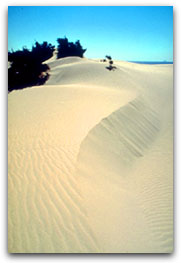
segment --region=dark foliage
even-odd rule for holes
[[[111,56],[106,55],[105,57],[109,60],[112,60]]]
[[[30,52],[27,48],[23,48],[23,50],[14,52],[8,52],[8,61],[11,62],[11,66],[8,70],[8,90],[9,92],[15,89],[20,89],[36,85],[41,85],[45,83],[45,82],[48,78],[48,72],[49,68],[47,64],[42,64],[42,62],[49,58],[53,55],[54,47],[46,42],[43,42],[43,44],[39,44],[37,41]]]
[[[65,38],[59,38],[57,39],[58,45],[58,51],[57,58],[60,58],[72,56],[77,56],[82,58],[84,53],[85,53],[86,49],[83,49],[81,45],[79,40],[78,39],[75,43],[71,42],[68,42],[68,40],[65,36]]]
[[[111,70],[115,71],[113,70],[118,69],[114,66],[109,66],[105,68],[109,70],[111,71]]]
[[[109,60],[109,66],[105,68],[107,69],[111,71],[111,70],[115,70],[117,68],[115,66],[111,66],[113,65],[113,61],[111,57],[111,56],[106,55],[105,57]]]
[[[37,41],[35,44],[36,45],[32,47],[32,55],[38,60],[42,62],[50,58],[50,56],[51,58],[55,49],[55,46],[51,46],[53,45],[46,43],[48,42],[43,42],[43,44],[39,44]]]
[[[101,62],[106,62],[107,60],[106,59],[102,59],[102,60],[99,61]]]

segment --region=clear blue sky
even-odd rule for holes
[[[113,7],[95,6],[84,7],[68,6],[55,7],[55,6],[13,6],[8,8],[8,50],[15,50],[20,49],[24,46],[30,49],[36,40],[41,44],[44,40],[55,45],[57,44],[56,40],[57,38],[66,36],[69,40],[74,42],[79,39],[83,47],[87,49],[84,57],[93,58],[102,58],[106,55],[110,55],[115,59],[134,61],[173,61],[173,6],[117,6]]]

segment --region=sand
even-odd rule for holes
[[[116,71],[109,71],[105,68],[107,64],[98,60],[82,59],[75,57],[66,58],[57,60],[53,57],[47,62],[50,67],[50,77],[45,85],[33,87],[9,93],[8,98],[8,252],[13,253],[171,253],[173,249],[173,65],[143,65],[119,61],[115,61]]]

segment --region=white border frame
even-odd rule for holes
[[[181,216],[181,206],[179,201],[181,201],[181,174],[179,164],[179,158],[181,155],[180,148],[181,148],[179,136],[181,133],[179,118],[181,119],[179,113],[181,113],[180,108],[181,103],[180,100],[181,86],[179,86],[179,64],[181,60],[179,50],[181,46],[179,32],[181,27],[180,23],[181,15],[181,1],[179,0],[166,1],[162,0],[144,1],[138,1],[134,0],[130,1],[115,0],[89,1],[77,1],[73,0],[61,1],[38,1],[34,0],[25,2],[25,1],[8,1],[1,0],[0,5],[0,20],[1,33],[0,50],[3,55],[0,61],[0,68],[2,83],[0,90],[0,110],[1,124],[0,135],[1,141],[0,154],[1,166],[2,170],[0,178],[1,178],[0,189],[1,214],[0,219],[0,262],[6,262],[8,263],[13,261],[20,262],[32,262],[34,263],[39,261],[46,262],[58,261],[65,262],[81,261],[85,262],[90,261],[94,262],[103,261],[101,262],[117,260],[124,262],[139,262],[143,261],[150,262],[177,262],[181,262],[181,255],[180,242],[181,232],[180,228]],[[7,87],[7,53],[8,49],[7,42],[8,14],[8,6],[14,6],[33,5],[39,6],[44,5],[57,6],[80,5],[106,6],[113,5],[117,6],[121,5],[130,6],[136,5],[155,6],[174,6],[174,95],[174,107],[175,125],[174,148],[174,227],[175,241],[173,254],[93,254],[15,254],[8,254],[7,249]]]

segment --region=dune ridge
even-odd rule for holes
[[[55,56],[46,62],[50,67],[50,78],[44,86],[39,86],[11,92],[8,96],[8,249],[10,253],[146,253],[170,253],[173,249],[173,155],[173,129],[173,100],[172,65],[137,65],[133,63],[115,61],[117,70],[110,72],[105,68],[106,64],[98,61],[73,57],[55,60]]]
[[[122,248],[122,253],[159,253],[172,251],[173,235],[173,225],[172,218],[173,206],[172,202],[173,188],[172,178],[164,179],[168,167],[162,169],[158,178],[154,178],[160,169],[159,165],[161,161],[163,162],[165,153],[161,150],[160,141],[164,138],[159,136],[160,130],[160,121],[157,116],[156,112],[145,104],[142,98],[139,97],[114,112],[104,119],[91,130],[81,144],[76,165],[77,169],[77,173],[82,180],[81,185],[84,192],[84,203],[88,204],[91,221],[99,235],[104,237],[103,242],[104,251],[118,253],[120,252],[120,244]],[[114,242],[110,243],[109,236],[114,226],[116,231],[113,235],[115,240]],[[110,207],[114,207],[111,214],[108,208],[100,210],[99,207],[103,207],[103,203]],[[156,166],[151,171],[147,171],[150,164],[150,155],[151,157],[151,163]],[[109,218],[107,225],[102,227],[101,221],[105,223],[105,217]],[[123,218],[117,212],[118,207],[122,213],[126,213]],[[134,235],[135,229],[143,229]],[[169,157],[172,161],[172,153],[170,148]],[[96,209],[92,202],[96,198]],[[128,229],[124,230],[127,225],[127,219],[129,223]],[[123,232],[127,237],[122,237]],[[126,203],[120,205],[123,200]],[[136,244],[136,240],[139,240],[139,244]],[[158,148],[156,152],[152,149]],[[172,173],[171,168],[168,172]],[[123,226],[120,224],[123,220]]]

